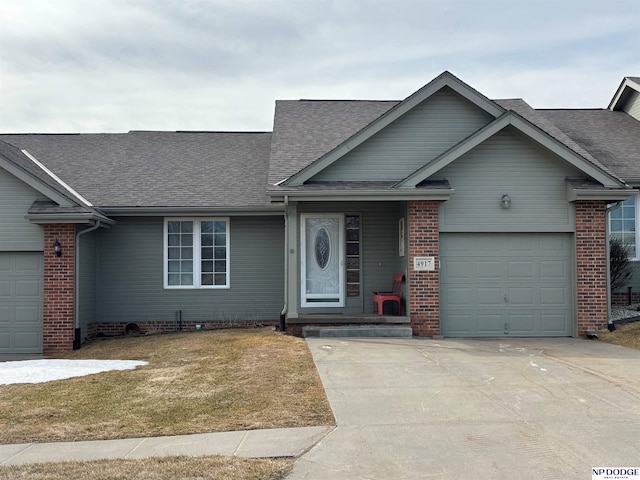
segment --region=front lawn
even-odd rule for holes
[[[615,332],[610,332],[607,330],[603,330],[597,333],[599,340],[606,342],[636,349],[640,349],[640,321],[636,321],[636,322],[624,324],[617,324]]]
[[[89,376],[36,384],[0,385],[0,443],[14,443],[93,440],[171,435],[253,429],[331,425],[335,423],[319,377],[307,346],[302,339],[282,335],[269,329],[252,329],[194,332],[93,341],[79,350],[58,356],[62,358],[144,360],[150,363],[134,370],[106,372]]]
[[[3,480],[19,480],[27,478],[31,480],[57,480],[80,479],[105,480],[281,480],[290,472],[293,465],[293,459],[251,459],[219,456],[183,457],[164,457],[133,460],[103,460],[84,462],[43,463],[14,466],[0,466],[0,475]]]

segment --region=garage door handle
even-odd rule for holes
[[[504,298],[505,303],[508,303],[508,297],[505,293]]]

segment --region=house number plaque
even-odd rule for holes
[[[414,257],[414,271],[435,271],[435,257]]]

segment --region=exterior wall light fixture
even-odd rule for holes
[[[501,204],[502,208],[507,209],[509,209],[511,205],[511,200],[508,194],[504,194],[501,198]]]
[[[56,240],[53,245],[53,250],[56,256],[59,257],[62,255],[62,251],[60,242],[57,240]]]

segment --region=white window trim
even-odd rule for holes
[[[230,289],[230,221],[229,217],[165,217],[163,229],[163,281],[164,289],[181,289],[185,290],[204,289]],[[193,239],[193,262],[194,266],[193,273],[193,285],[168,285],[168,221],[192,221],[194,226]],[[226,285],[201,285],[201,224],[203,221],[225,221],[226,229]]]
[[[635,199],[635,256],[629,258],[630,261],[640,261],[640,244],[638,243],[639,239],[640,213],[640,195],[636,191],[633,196]],[[608,230],[610,236],[612,234],[611,225],[611,216],[612,212],[610,211],[607,219],[608,223]]]

